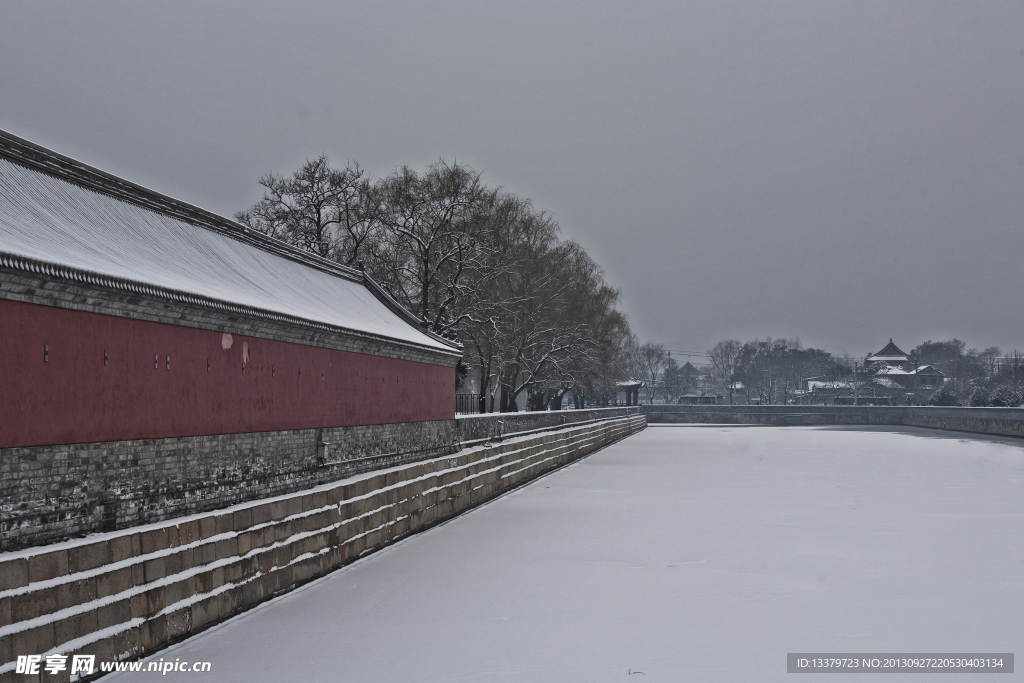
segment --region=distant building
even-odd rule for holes
[[[876,353],[868,355],[865,359],[865,367],[884,363],[891,366],[904,367],[911,362],[909,356],[896,346],[891,337],[889,342],[883,349]]]
[[[801,399],[802,403],[848,405],[855,403],[863,405],[904,405],[910,403],[920,403],[945,381],[945,375],[932,365],[920,366],[891,339],[880,351],[866,355],[862,367],[857,369],[856,377],[809,377],[801,380],[801,389],[805,392]]]
[[[869,379],[880,387],[893,391],[901,390],[905,393],[915,393],[919,391],[937,389],[944,381],[946,375],[931,365],[919,366],[890,339],[889,343],[879,352],[866,356],[864,364],[864,373]]]

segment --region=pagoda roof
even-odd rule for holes
[[[905,361],[909,359],[908,355],[896,346],[891,337],[889,342],[883,349],[876,353],[868,356],[867,360],[901,360]]]

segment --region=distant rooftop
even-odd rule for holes
[[[883,349],[876,353],[868,356],[866,362],[887,361],[894,361],[905,362],[909,360],[909,356],[896,346],[891,337],[889,342]]]

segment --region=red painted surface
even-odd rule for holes
[[[452,419],[454,415],[454,369],[427,364],[64,309],[0,300],[0,447],[58,444]]]

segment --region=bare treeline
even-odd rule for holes
[[[605,282],[602,270],[576,241],[560,239],[558,225],[550,215],[536,209],[529,200],[483,183],[479,173],[462,164],[438,161],[421,173],[404,166],[384,178],[373,179],[354,162],[335,169],[324,156],[304,163],[291,177],[269,174],[260,179],[265,196],[248,210],[237,213],[235,219],[249,227],[339,263],[360,267],[421,321],[422,328],[465,345],[459,380],[474,392],[492,397],[496,410],[516,410],[517,400],[524,395],[530,408],[559,407],[564,396],[571,391],[580,406],[583,396],[600,397],[614,391],[614,384],[622,375],[622,357],[632,338],[627,318],[617,309],[618,293]]]
[[[742,392],[746,401],[755,400],[763,404],[783,404],[806,399],[809,381],[833,394],[853,394],[855,384],[862,396],[885,397],[895,402],[911,401],[936,405],[985,406],[1016,406],[1024,403],[1024,357],[1017,350],[1005,355],[997,346],[982,350],[968,349],[965,343],[957,339],[939,342],[925,341],[908,353],[907,371],[901,372],[883,364],[868,365],[866,361],[848,355],[836,356],[822,349],[803,348],[798,339],[766,338],[743,342],[732,340],[718,342],[707,353],[708,362],[704,369],[709,390],[725,393]],[[898,380],[921,367],[931,367],[942,373],[937,385],[927,384],[925,390]]]

